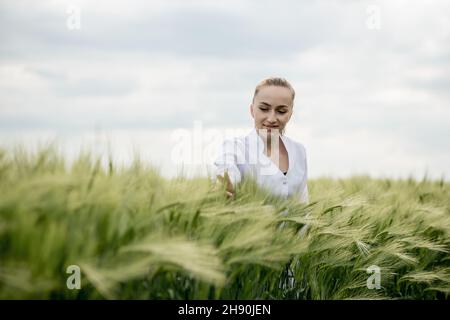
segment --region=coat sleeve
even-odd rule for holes
[[[238,140],[234,139],[226,139],[219,148],[218,155],[214,162],[214,171],[215,173],[213,179],[215,180],[217,175],[224,177],[225,172],[227,171],[234,188],[242,179],[242,175],[239,169],[238,164],[242,162],[244,157],[242,147]]]
[[[308,168],[307,161],[306,150],[304,146],[300,144],[302,157],[301,160],[302,160],[304,164],[304,168],[305,172],[304,175],[299,194],[299,198],[301,203],[309,204],[309,194],[307,182],[308,176]]]
[[[309,194],[308,189],[306,181],[303,189],[300,194],[300,202],[302,203],[309,204]]]

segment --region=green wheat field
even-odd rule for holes
[[[136,158],[132,165],[119,166],[111,161],[105,165],[90,153],[82,152],[71,164],[52,147],[42,147],[35,153],[22,148],[0,149],[0,299],[448,299],[450,288],[450,184],[443,179],[435,181],[407,179],[401,180],[378,179],[362,176],[345,179],[315,179],[309,181],[310,201],[308,205],[271,196],[251,181],[246,181],[238,187],[236,199],[226,199],[224,190],[213,185],[209,178],[164,178],[153,168]],[[67,268],[74,265],[80,268],[81,289],[69,289]],[[368,288],[368,278],[375,275],[367,270],[374,266],[379,268],[380,286]]]

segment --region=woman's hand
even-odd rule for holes
[[[229,177],[228,172],[225,172],[224,177],[217,175],[217,180],[220,181],[221,184],[226,186],[226,192],[227,198],[235,198],[235,192],[232,184]]]

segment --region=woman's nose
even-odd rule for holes
[[[272,123],[275,123],[276,121],[276,117],[274,112],[272,112],[268,115],[268,119],[267,120]]]

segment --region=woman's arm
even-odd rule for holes
[[[226,188],[226,192],[228,197],[235,197],[235,187],[241,180],[241,173],[237,165],[238,161],[242,161],[242,150],[238,143],[239,142],[235,139],[231,140],[225,140],[219,149],[218,156],[214,162],[216,174],[217,181],[221,182]]]
[[[217,175],[217,180],[223,185],[225,185],[226,189],[226,194],[228,198],[234,198],[235,196],[235,191],[233,186],[231,182],[227,171],[225,171],[224,177]]]

